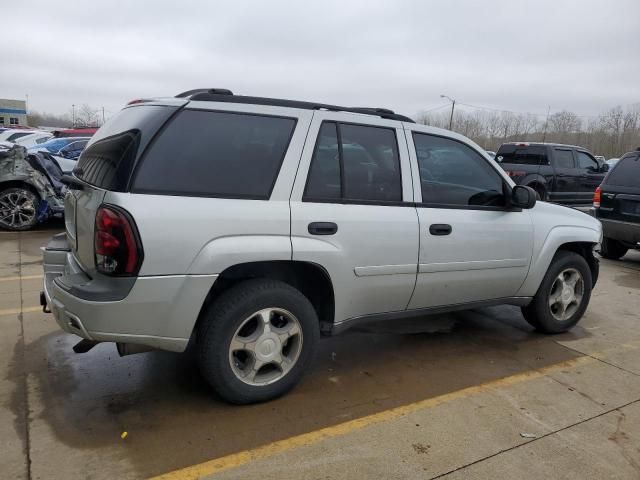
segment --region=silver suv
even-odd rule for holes
[[[191,90],[174,98],[135,100],[102,127],[90,141],[71,177],[65,206],[66,232],[53,238],[44,251],[45,289],[40,299],[64,330],[84,338],[74,349],[82,353],[98,342],[116,342],[121,355],[153,348],[180,352],[193,344],[204,377],[221,397],[236,404],[263,401],[285,393],[298,382],[311,361],[318,339],[364,322],[502,304],[521,305],[526,321],[546,333],[563,332],[576,324],[586,310],[599,268],[592,251],[601,238],[600,222],[581,212],[536,200],[533,189],[515,185],[483,149],[457,133],[420,125],[387,109],[357,108],[235,95],[224,89]]]

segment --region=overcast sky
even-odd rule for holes
[[[0,98],[28,98],[31,109],[62,114],[83,103],[115,113],[130,99],[145,96],[172,96],[184,90],[202,87],[224,87],[241,94],[278,97],[357,106],[383,106],[410,115],[446,104],[439,94],[446,94],[468,104],[517,111],[542,112],[568,109],[583,115],[593,115],[613,106],[640,102],[640,0],[544,0],[528,1],[498,0],[332,1],[324,0],[274,1],[128,1],[102,0],[78,1],[23,0],[2,2],[3,45],[0,56]]]

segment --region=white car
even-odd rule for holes
[[[7,142],[11,144],[16,144],[28,148],[32,147],[45,142],[54,136],[48,132],[34,130],[16,129],[11,129],[0,132],[0,142]]]

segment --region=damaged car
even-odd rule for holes
[[[63,174],[59,166],[51,156],[45,153],[28,154],[25,148],[17,144],[7,150],[0,150],[0,228],[13,231],[29,230],[39,223],[55,215],[62,215],[64,211],[64,196],[66,192],[66,187],[61,181]]]

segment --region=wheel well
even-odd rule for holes
[[[599,266],[598,261],[595,257],[593,251],[594,244],[587,242],[572,242],[561,245],[558,249],[558,251],[564,250],[565,251],[570,251],[578,254],[584,258],[587,262],[591,271],[592,277],[592,285],[595,286],[599,272]]]
[[[334,293],[332,283],[328,272],[321,266],[310,262],[292,261],[262,261],[234,265],[228,268],[221,273],[208,294],[201,309],[196,328],[200,322],[206,308],[216,300],[224,292],[235,285],[243,281],[254,278],[266,278],[279,280],[292,286],[297,289],[307,297],[315,309],[321,324],[321,331],[325,331],[327,327],[333,324],[334,314]]]
[[[36,195],[40,199],[42,198],[36,188],[32,185],[24,181],[18,180],[11,180],[0,183],[0,192],[6,189],[11,188],[23,188],[27,189]]]

